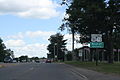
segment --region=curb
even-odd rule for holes
[[[77,71],[77,69],[72,69],[77,67],[75,67],[67,64],[63,64],[68,67],[69,67],[69,70],[79,76],[83,78],[83,80],[89,80],[87,76],[84,75]]]
[[[70,71],[81,77],[83,80],[88,80],[88,78],[82,74],[76,71],[71,69]]]

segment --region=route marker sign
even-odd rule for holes
[[[91,42],[102,42],[102,34],[91,34]]]

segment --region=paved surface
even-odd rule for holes
[[[74,70],[75,72],[79,74],[85,78],[87,79],[85,80],[120,80],[120,76],[116,75],[114,75],[106,74],[94,71],[81,68],[74,67],[69,65],[64,65],[67,66],[69,68],[71,69],[69,70]]]
[[[35,63],[26,63],[26,64],[11,66],[3,68],[0,69],[0,80],[84,80],[84,78],[75,74],[74,72],[68,70],[67,67],[62,64],[57,64],[53,63],[49,64],[48,62],[48,64],[44,63],[45,64]]]
[[[44,63],[40,64],[42,63],[23,63],[25,64],[21,64],[12,66],[8,66],[4,68],[0,68],[0,80],[120,80],[120,77],[118,76],[113,75],[109,75],[97,72],[90,70],[89,70],[78,68],[71,66],[63,64],[59,64],[53,63],[49,64],[48,62],[48,64]],[[13,65],[11,64],[6,64],[9,65]]]

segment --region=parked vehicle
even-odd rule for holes
[[[17,60],[15,59],[14,58],[12,62],[14,63],[17,63]]]
[[[52,62],[49,58],[48,60],[47,58],[46,63],[51,63]]]
[[[40,61],[39,60],[35,60],[36,63],[40,63]]]
[[[7,57],[5,57],[4,62],[5,63],[12,63],[13,61],[13,59],[9,56]]]

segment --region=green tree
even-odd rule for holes
[[[69,50],[67,55],[66,53],[66,57],[67,61],[72,61],[72,52],[70,51]]]
[[[28,60],[28,56],[20,56],[19,58],[20,62],[24,62],[23,61],[27,62]]]
[[[55,58],[55,55],[57,55],[57,59],[59,60],[63,60],[64,62],[64,53],[65,55],[64,51],[66,48],[66,42],[67,40],[62,39],[65,37],[59,33],[58,33],[54,35],[51,35],[49,39],[47,39],[51,42],[50,43],[47,48],[50,54],[51,54],[51,58]]]
[[[6,49],[5,48],[4,53],[6,56],[12,56],[10,57],[14,58],[14,51],[13,51],[10,49]]]
[[[65,24],[67,24],[67,26],[66,25],[61,28],[68,27],[72,29],[73,28],[75,32],[80,34],[81,35],[80,38],[82,43],[89,42],[90,42],[90,35],[93,34],[102,34],[104,35],[106,39],[104,39],[106,50],[107,50],[109,59],[108,62],[111,63],[113,62],[112,58],[113,46],[113,37],[114,29],[117,29],[118,32],[120,28],[120,0],[110,0],[107,2],[104,1],[106,0],[70,0],[72,1],[71,4],[67,10],[66,8],[66,14],[67,14],[70,16],[64,19],[65,20]],[[72,28],[71,26],[71,24],[75,26],[73,27]]]
[[[6,55],[5,54],[5,48],[6,48],[5,44],[4,44],[2,39],[0,37],[0,61],[4,62],[3,61]]]
[[[108,54],[109,59],[109,63],[112,63],[113,62],[112,58],[113,60],[113,55],[112,57],[113,53],[112,55],[114,44],[115,43],[113,43],[115,38],[114,37],[114,33],[117,34],[119,34],[120,32],[120,0],[109,0],[108,5],[108,7],[106,9],[106,14],[107,12],[106,16],[107,20],[106,18],[106,25],[108,34],[107,35],[108,37],[107,42],[108,42],[107,46],[107,50],[109,55]]]
[[[37,57],[32,57],[31,59],[35,61],[39,60],[39,58]]]
[[[0,62],[3,62],[5,57],[10,56],[13,58],[14,58],[14,52],[10,49],[6,49],[6,48],[5,44],[4,44],[2,39],[0,37]]]
[[[77,17],[78,19],[78,15],[76,15],[76,12],[78,12],[71,7],[73,7],[72,4],[73,0],[62,0],[63,2],[61,3],[67,5],[68,9],[66,9],[66,16],[68,17],[64,17],[63,22],[64,23],[60,26],[59,30],[60,29],[62,32],[66,27],[67,29],[68,30],[71,35],[72,33],[72,49],[73,53],[72,56],[75,61],[74,47],[75,38],[75,34],[77,31],[76,24],[75,26],[76,22]]]

